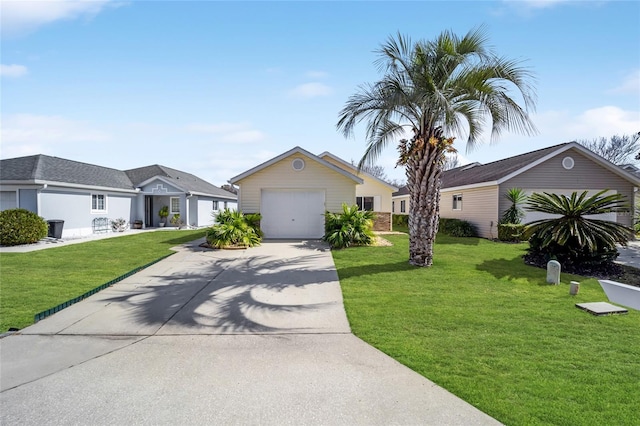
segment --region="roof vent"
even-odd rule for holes
[[[292,161],[292,168],[296,171],[300,171],[304,169],[305,165],[305,164],[304,160],[300,158],[297,158]]]
[[[575,164],[574,160],[572,157],[568,156],[562,159],[562,165],[565,169],[569,170],[573,168]]]

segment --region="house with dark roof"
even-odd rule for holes
[[[237,207],[236,195],[215,186],[192,174],[159,165],[153,165],[124,171],[45,155],[0,160],[0,209],[23,208],[35,212],[47,220],[64,220],[63,238],[86,236],[96,231],[95,219],[113,219],[124,218],[127,222],[141,221],[143,227],[158,227],[161,222],[158,212],[163,206],[169,207],[169,219],[174,215],[179,215],[184,224],[191,227],[211,226],[214,214],[227,207],[233,209]]]
[[[575,191],[587,191],[591,194],[605,189],[612,193],[620,193],[628,199],[632,211],[627,214],[608,213],[605,218],[629,226],[633,224],[634,196],[640,184],[640,178],[626,170],[613,164],[577,143],[570,142],[534,151],[486,164],[474,163],[445,171],[442,176],[440,204],[440,217],[467,220],[475,225],[480,236],[487,238],[497,238],[497,224],[505,210],[510,206],[505,194],[512,188],[521,188],[529,195],[535,192],[544,192],[568,195]],[[406,187],[393,194],[395,214],[409,214],[409,196]],[[527,223],[540,218],[544,215],[536,212],[527,212],[523,222]],[[398,203],[406,201],[405,212],[398,212]]]

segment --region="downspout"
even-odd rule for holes
[[[48,188],[48,184],[44,183],[42,187],[36,190],[36,194],[37,214],[42,217],[41,210],[41,198],[40,196],[42,191]],[[20,196],[18,190],[18,205],[20,205],[19,202],[20,202],[19,198]]]
[[[193,194],[191,192],[187,192],[186,194],[185,203],[185,216],[184,221],[185,225],[189,228],[191,228],[191,226],[189,223],[190,219],[189,208],[189,199],[192,198]]]

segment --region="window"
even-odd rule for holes
[[[392,213],[395,213],[395,201],[392,201]]]
[[[453,197],[453,210],[462,210],[462,194],[454,194]]]
[[[401,213],[405,213],[406,211],[406,200],[401,200],[400,205],[400,211]]]
[[[215,211],[219,210],[219,202],[218,200],[214,200],[213,203],[213,210]]]
[[[92,194],[92,197],[91,212],[100,213],[106,213],[107,209],[106,202],[106,195],[102,194]]]
[[[356,203],[358,207],[360,210],[369,211],[373,211],[374,209],[374,197],[356,197]]]
[[[224,209],[226,210],[228,208],[228,204],[227,201],[224,201]]]
[[[180,212],[180,198],[178,197],[171,197],[170,200],[170,207],[171,205],[170,212],[172,214],[179,214]]]

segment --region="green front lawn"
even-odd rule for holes
[[[596,280],[563,274],[561,286],[546,285],[546,271],[524,265],[521,257],[527,244],[497,243],[482,239],[438,236],[433,268],[418,268],[408,265],[408,237],[404,235],[386,235],[395,245],[391,247],[358,247],[333,252],[343,292],[346,310],[353,332],[359,337],[502,422],[511,425],[555,424],[560,425],[640,424],[640,312],[630,310],[629,315],[596,317],[575,308],[575,303],[607,300]],[[576,296],[569,296],[569,280],[581,282],[580,293]]]
[[[26,253],[0,253],[0,333],[5,332],[11,327],[23,328],[33,323],[35,314],[81,295],[138,267],[144,265],[170,253],[170,247],[185,243],[204,236],[204,230],[182,231],[174,230],[142,233],[134,235],[87,242]]]

